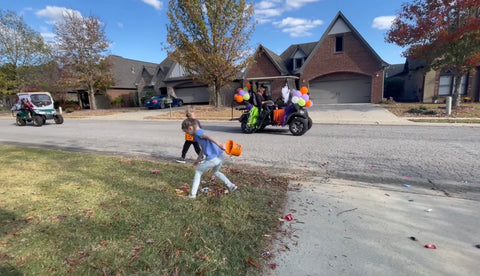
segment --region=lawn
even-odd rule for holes
[[[263,261],[262,252],[267,251],[278,229],[286,196],[288,178],[273,176],[238,165],[227,166],[221,169],[240,189],[229,195],[220,180],[209,181],[211,174],[205,173],[203,187],[207,186],[210,190],[205,194],[200,194],[196,200],[189,200],[181,186],[190,186],[194,171],[192,166],[137,159],[5,146],[0,146],[0,180],[0,275],[195,275],[258,275]]]
[[[435,122],[458,123],[480,123],[480,103],[461,103],[458,108],[452,108],[450,116],[446,114],[446,108],[445,104],[408,103],[393,103],[389,104],[382,104],[382,106],[394,114],[399,117],[409,117],[411,121],[420,122]]]

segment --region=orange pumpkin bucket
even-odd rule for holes
[[[238,144],[232,140],[228,140],[226,143],[226,153],[230,155],[239,156],[241,156],[240,155],[242,151],[242,145],[240,144]]]

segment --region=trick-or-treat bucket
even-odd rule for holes
[[[240,144],[238,144],[232,140],[228,140],[226,143],[226,153],[230,155],[239,156],[241,156],[240,155],[242,151],[242,145]]]

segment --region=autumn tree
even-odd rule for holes
[[[183,66],[190,77],[209,85],[212,92],[210,100],[217,108],[220,104],[220,89],[239,74],[247,65],[251,51],[248,41],[250,36],[254,29],[254,25],[252,21],[253,5],[245,0],[170,0],[168,14],[170,22],[167,27],[168,56]]]
[[[73,12],[64,12],[63,19],[55,24],[55,31],[59,56],[59,60],[61,65],[61,78],[64,84],[68,84],[72,87],[80,87],[86,89],[89,97],[90,109],[97,109],[95,98],[95,94],[97,90],[101,90],[105,83],[111,83],[110,67],[105,61],[109,42],[105,33],[105,26],[98,18],[93,16],[85,17]]]
[[[22,17],[11,11],[0,10],[0,91],[4,93],[13,93],[20,90],[28,85],[37,83],[41,78],[38,72],[37,68],[51,62],[52,61],[51,48],[43,39],[41,35],[30,28],[24,21]]]
[[[475,67],[480,65],[480,1],[476,0],[414,0],[410,3],[403,3],[401,11],[398,15],[387,35],[386,41],[397,44],[402,47],[409,47],[403,55],[426,61],[426,70],[432,69],[437,70],[447,70],[452,73],[454,80],[453,107],[458,107],[460,100],[460,86],[462,76],[472,71]]]

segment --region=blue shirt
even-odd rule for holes
[[[205,139],[201,137],[205,132],[204,130],[199,128],[199,129],[195,131],[195,141],[197,141],[200,145],[206,158],[206,160],[210,160],[215,158],[219,156],[223,153],[223,150],[214,143],[211,141],[207,139]]]

